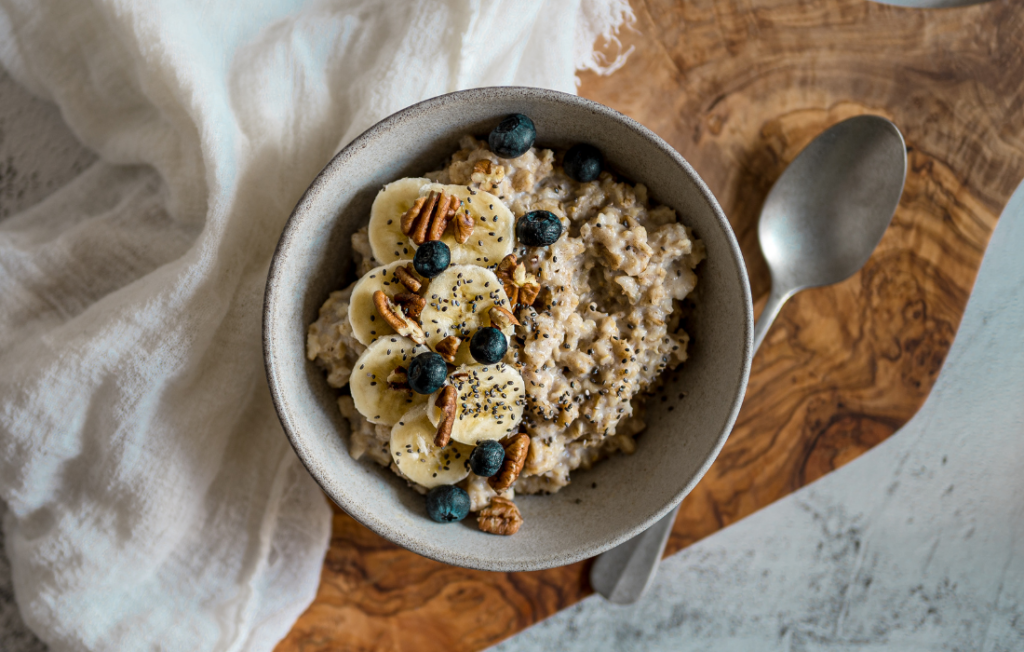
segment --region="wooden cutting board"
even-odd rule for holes
[[[997,216],[1024,173],[1024,6],[1007,0],[961,9],[909,10],[858,0],[762,0],[756,3],[718,0],[634,0],[637,24],[621,36],[622,46],[633,49],[624,68],[608,77],[584,74],[579,94],[610,106],[646,124],[682,153],[707,182],[731,220],[746,258],[757,309],[763,305],[770,283],[756,240],[756,217],[767,192],[790,160],[816,135],[835,122],[863,112],[886,116],[905,134],[910,165],[902,203],[878,249],[862,271],[838,286],[806,291],[786,305],[755,359],[745,401],[733,434],[708,474],[684,502],[666,552],[671,554],[847,463],[898,430],[924,402],[951,345]],[[478,651],[588,596],[589,561],[536,573],[490,573],[456,568],[425,559],[385,541],[336,509],[332,538],[316,600],[277,649],[281,652],[398,650],[409,651]]]

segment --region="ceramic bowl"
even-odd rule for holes
[[[368,130],[335,156],[308,188],[286,225],[271,264],[264,304],[264,356],[270,388],[281,423],[297,454],[328,496],[349,514],[379,535],[426,557],[461,566],[496,571],[535,570],[567,564],[601,553],[646,529],[678,503],[692,489],[713,462],[731,430],[745,390],[752,352],[752,301],[739,247],[721,207],[698,175],[678,153],[643,125],[604,106],[572,95],[531,88],[501,87],[463,91],[431,99],[394,114]],[[516,535],[504,537],[479,532],[472,516],[462,523],[438,524],[426,517],[424,499],[393,473],[369,461],[356,462],[347,453],[348,427],[321,370],[305,357],[306,332],[329,293],[355,281],[350,236],[367,222],[372,201],[380,188],[391,181],[442,167],[466,132],[483,138],[503,117],[513,113],[525,113],[535,122],[540,147],[565,147],[586,141],[600,148],[611,168],[629,180],[646,184],[653,200],[672,207],[707,245],[707,259],[697,268],[696,306],[686,325],[692,339],[689,359],[648,404],[648,426],[632,456],[617,455],[587,471],[573,472],[571,485],[550,496],[516,496],[525,523]]]

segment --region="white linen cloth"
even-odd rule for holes
[[[314,597],[330,530],[330,511],[322,494],[296,458],[276,419],[265,382],[260,343],[262,297],[270,258],[283,225],[299,196],[334,152],[376,121],[418,100],[466,87],[521,83],[573,92],[576,69],[614,70],[592,47],[633,17],[625,0],[482,1],[476,0],[378,1],[0,0],[0,63],[31,91],[56,103],[75,135],[101,159],[72,183],[29,210],[0,222],[0,497],[10,505],[4,524],[17,599],[26,622],[53,650],[270,650]]]

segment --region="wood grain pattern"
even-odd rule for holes
[[[758,310],[771,284],[756,242],[756,217],[768,189],[803,146],[828,126],[853,114],[876,113],[895,121],[907,139],[910,165],[904,196],[889,231],[864,270],[840,285],[804,292],[787,304],[754,361],[749,388],[736,428],[711,471],[684,502],[668,547],[673,553],[841,466],[890,436],[916,412],[932,387],[951,344],[997,215],[1024,172],[1024,7],[1006,1],[953,10],[917,11],[854,0],[766,0],[761,3],[649,0],[634,3],[638,22],[621,40],[634,50],[625,68],[607,79],[585,74],[580,93],[639,119],[678,149],[704,177],[730,217],[746,258]],[[474,651],[491,645],[589,595],[586,562],[541,572],[500,574],[465,570],[424,559],[384,541],[336,509],[333,535],[317,599],[278,648],[279,652],[399,650]]]

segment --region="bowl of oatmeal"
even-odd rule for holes
[[[419,554],[453,564],[495,571],[533,570],[571,563],[600,553],[645,529],[678,503],[706,472],[729,434],[742,400],[751,359],[752,307],[746,274],[735,237],[715,198],[683,158],[649,130],[605,106],[551,90],[502,87],[458,92],[419,103],[378,123],[340,152],[312,183],[287,223],[270,267],[264,310],[264,350],[269,386],[280,420],[300,459],[332,500],[369,529]]]

